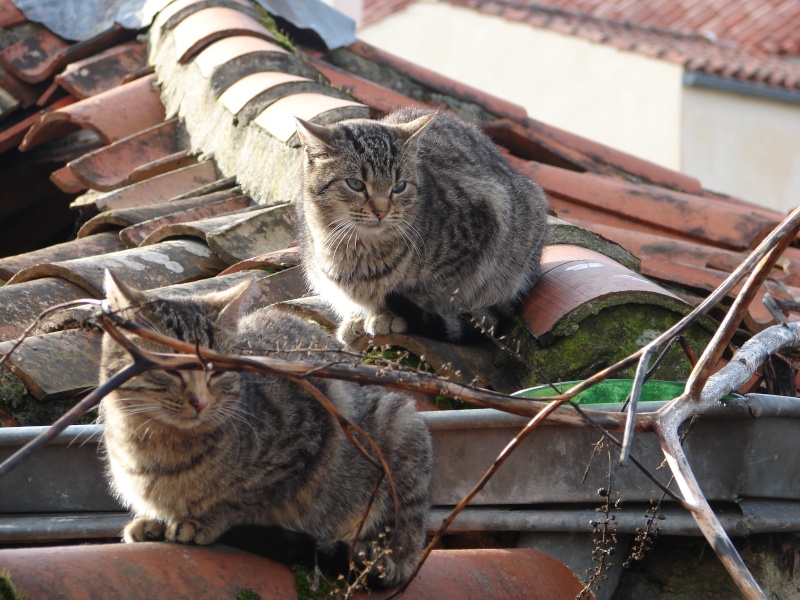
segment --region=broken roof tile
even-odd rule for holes
[[[126,186],[102,195],[94,199],[94,203],[101,210],[151,205],[160,202],[165,202],[171,199],[215,182],[217,178],[215,166],[212,161],[205,161],[152,177],[143,181]]]
[[[68,167],[73,171],[76,177],[88,187],[101,191],[108,191],[196,163],[196,159],[188,155],[188,150],[180,147],[178,140],[178,118],[173,118],[142,130],[103,147],[88,153],[68,163]]]
[[[20,271],[8,282],[7,286],[46,277],[60,277],[77,285],[96,298],[103,298],[103,279],[105,268],[110,270],[139,289],[150,289],[212,276],[226,267],[203,242],[188,239],[167,241],[144,248],[134,248],[101,255],[38,265]]]
[[[193,237],[204,240],[215,254],[229,265],[260,254],[290,246],[293,240],[293,227],[294,205],[283,204],[259,209],[253,208],[222,216],[184,223],[176,223],[159,228],[142,242],[142,247],[173,237]]]
[[[151,221],[156,219],[169,217],[177,213],[181,214],[211,204],[218,204],[223,201],[230,200],[232,196],[231,191],[223,191],[206,195],[136,207],[113,209],[104,211],[88,220],[79,230],[77,234],[78,238],[93,235],[98,232],[111,230],[115,231]],[[240,196],[243,200],[238,208],[249,206],[249,198]],[[127,244],[127,247],[136,247],[138,243]]]
[[[360,103],[317,93],[301,93],[284,97],[270,105],[252,121],[283,142],[288,142],[294,135],[296,139],[296,124],[295,117],[313,121],[319,124],[324,124],[349,118],[366,118],[370,115],[368,107]]]
[[[68,260],[74,258],[104,254],[125,248],[117,235],[104,233],[99,234],[69,241],[26,253],[0,259],[0,280],[7,280],[21,270],[38,264]]]
[[[221,196],[219,200],[212,202],[202,199],[197,206],[173,212],[167,215],[152,218],[127,227],[120,232],[120,239],[129,247],[142,244],[147,237],[159,229],[168,225],[199,220],[236,212],[251,207],[254,203],[248,196],[217,193],[208,196]],[[188,201],[178,201],[175,203],[187,202]],[[172,203],[159,206],[164,207]]]
[[[665,305],[677,312],[688,312],[688,308],[677,296],[601,254],[588,249],[567,245],[545,246],[542,259],[542,276],[524,302],[519,317],[531,333],[542,342],[554,336],[564,335],[563,326],[566,317],[575,311],[597,311],[605,307],[628,303],[651,303]],[[590,313],[582,314],[571,314],[569,321],[578,322]]]
[[[146,45],[140,42],[128,42],[110,48],[104,51],[68,65],[62,73],[56,75],[55,81],[75,98],[82,99],[99,94],[121,84],[127,75],[137,72],[147,66],[146,51]]]
[[[102,332],[80,329],[72,329],[64,331],[28,337],[10,356],[4,365],[22,381],[30,394],[39,400],[47,400],[65,396],[73,396],[96,386],[98,382],[98,358],[101,352]],[[0,354],[8,352],[11,348],[13,342],[0,342]]]
[[[271,41],[275,41],[275,36],[255,19],[240,10],[224,7],[208,7],[193,13],[189,15],[178,23],[173,30],[178,62],[185,63],[192,59],[197,53],[212,43],[223,38],[238,35],[248,35]]]
[[[147,76],[119,86],[91,97],[45,113],[42,117],[27,133],[20,147],[24,151],[53,140],[80,128],[92,129],[105,143],[116,141],[159,123],[165,119],[165,111],[153,76]]]
[[[57,278],[43,278],[17,285],[5,285],[0,288],[0,340],[12,340],[20,337],[28,326],[32,324],[42,311],[58,304],[87,297],[87,293],[82,288],[63,279]]]
[[[0,132],[0,154],[20,145],[28,132],[34,126],[50,112],[67,106],[75,102],[74,98],[68,96],[55,102],[51,105],[38,113],[35,113]]]

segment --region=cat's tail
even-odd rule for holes
[[[481,309],[474,312],[458,312],[443,314],[426,310],[402,295],[394,293],[388,296],[386,300],[388,309],[405,319],[408,326],[407,332],[435,339],[456,343],[467,344],[485,341],[489,335],[499,335],[498,331],[513,318],[516,311],[516,305],[497,305]]]

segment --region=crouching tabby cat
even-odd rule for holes
[[[275,525],[311,535],[321,547],[339,541],[352,542],[381,473],[355,450],[328,413],[310,394],[284,379],[257,373],[185,371],[151,371],[133,378],[103,398],[104,447],[114,492],[136,516],[124,529],[125,542],[165,539],[181,543],[210,544],[235,524]],[[335,405],[341,415],[363,428],[381,448],[392,472],[399,497],[397,520],[389,488],[385,478],[361,531],[360,544],[370,562],[373,544],[388,526],[389,554],[375,561],[371,569],[384,573],[381,585],[400,584],[410,575],[424,541],[424,519],[430,503],[432,452],[430,437],[410,398],[401,394],[341,381],[311,379]],[[265,308],[243,316],[242,312],[254,293],[254,283],[242,284],[229,292],[169,299],[131,289],[106,273],[106,290],[110,308],[125,318],[169,336],[228,354],[305,357],[309,355],[274,349],[299,346],[307,349],[317,339],[317,348],[338,351],[339,345],[316,327],[274,308]],[[105,381],[131,361],[128,355],[106,333],[103,342],[100,380]],[[150,349],[164,349],[137,339],[138,343]],[[332,358],[320,350],[311,356]]]
[[[297,210],[304,267],[311,289],[329,302],[342,318],[337,337],[348,344],[362,335],[407,331],[462,342],[481,336],[474,322],[479,321],[488,329],[513,316],[518,303],[540,276],[541,249],[546,236],[547,201],[539,185],[512,169],[489,138],[473,125],[447,115],[416,109],[401,109],[380,121],[351,120],[324,127],[298,120],[298,134],[305,148],[304,193]]]

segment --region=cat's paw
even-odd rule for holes
[[[345,345],[351,345],[352,343],[366,334],[364,317],[352,317],[343,321],[337,331],[337,339]]]
[[[165,537],[168,541],[187,544],[208,545],[216,541],[222,532],[216,527],[208,523],[195,519],[188,518],[174,521],[166,528]]]
[[[160,521],[143,517],[138,517],[126,525],[123,532],[123,541],[126,543],[163,540],[165,536],[165,524]]]
[[[371,335],[385,335],[391,333],[404,333],[407,329],[407,323],[403,318],[391,312],[387,311],[371,315],[365,319],[365,328],[367,333]]]

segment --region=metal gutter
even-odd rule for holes
[[[722,76],[695,72],[685,72],[683,76],[683,82],[685,86],[713,89],[731,93],[794,104],[800,104],[800,92],[753,82],[740,80]]]

